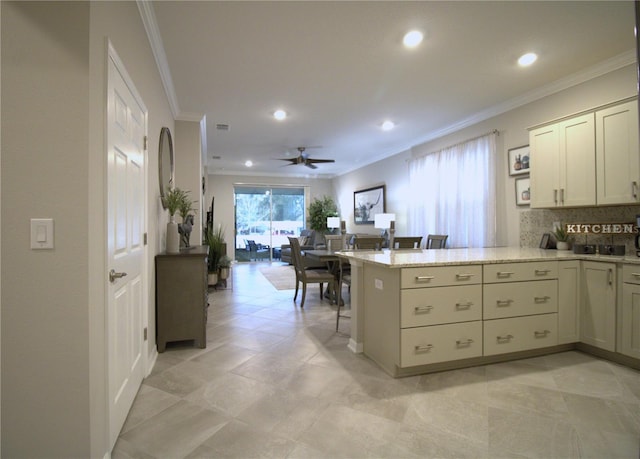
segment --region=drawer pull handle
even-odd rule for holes
[[[433,347],[432,343],[427,345],[416,345],[415,347],[415,351],[416,353],[421,352],[430,352]]]
[[[471,339],[464,340],[466,341],[458,340],[456,341],[456,345],[459,347],[467,347],[471,345],[474,341]]]
[[[536,269],[535,271],[535,275],[544,275],[548,274],[551,270],[549,269]]]
[[[545,296],[541,297],[535,297],[534,300],[535,303],[542,303],[546,302],[551,299],[550,298],[549,296]]]
[[[547,336],[547,335],[551,333],[549,330],[545,330],[543,331],[534,331],[534,337],[537,338],[543,338]]]
[[[513,272],[497,272],[496,274],[498,278],[510,277],[511,275],[516,274]]]
[[[436,277],[432,276],[416,276],[415,279],[416,283],[417,282],[425,281],[428,282]]]
[[[417,313],[430,312],[433,308],[434,307],[430,305],[428,306],[417,306],[413,309]]]
[[[634,272],[630,274],[635,277],[640,277],[640,273],[634,273]]]
[[[496,303],[498,307],[500,307],[509,306],[512,302],[514,300],[508,299],[506,300],[496,300]]]
[[[512,336],[514,335],[508,334],[510,335],[498,336],[496,338],[498,343],[508,342],[515,337]]]
[[[469,301],[470,302],[462,303],[456,303],[456,309],[469,309],[473,304],[473,302]]]
[[[474,276],[474,274],[466,273],[459,273],[461,274],[456,274],[456,279],[458,280],[462,280],[469,279]]]

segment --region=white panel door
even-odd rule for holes
[[[108,365],[108,379],[110,446],[114,445],[143,378],[143,307],[144,301],[143,268],[145,249],[143,239],[145,215],[145,161],[144,140],[146,132],[146,111],[123,68],[110,55],[108,82],[108,124],[107,128],[108,184],[107,248],[109,277],[107,281],[108,303],[107,331]]]

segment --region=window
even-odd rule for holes
[[[410,234],[449,234],[448,247],[491,247],[496,245],[496,132],[491,134],[467,141],[421,157],[414,158],[409,161],[409,180],[410,196],[416,197],[410,201],[408,219]]]
[[[248,241],[253,241],[263,248],[278,248],[283,244],[288,244],[288,236],[298,235],[305,225],[305,191],[303,187],[235,186],[235,221],[236,229],[235,234],[236,260],[247,260],[246,251]],[[261,250],[258,256],[254,253],[250,256],[257,260],[268,260],[279,255],[278,250]]]

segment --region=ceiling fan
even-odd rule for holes
[[[291,162],[287,165],[297,165],[302,164],[312,169],[317,169],[316,163],[333,163],[336,161],[332,159],[318,159],[310,158],[306,152],[304,151],[308,148],[306,147],[296,147],[299,152],[299,156],[292,158],[281,158],[279,160]],[[307,147],[310,148],[314,147]]]

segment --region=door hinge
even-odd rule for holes
[[[143,244],[146,246],[148,242],[148,233],[145,232],[143,235]]]
[[[144,341],[147,341],[148,337],[148,330],[146,326],[143,330],[143,337]]]
[[[148,137],[145,135],[143,139],[144,150],[147,150],[148,148]]]

